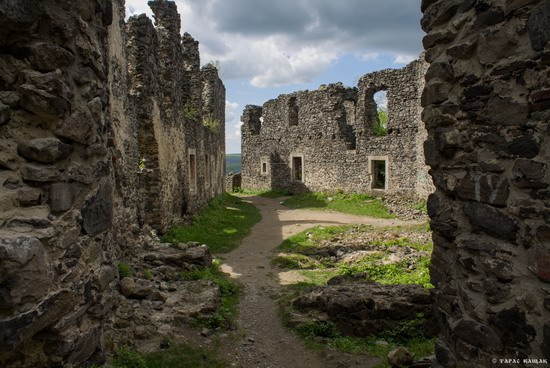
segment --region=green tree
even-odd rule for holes
[[[388,113],[387,108],[379,106],[378,109],[378,119],[375,123],[374,128],[374,134],[378,136],[383,136],[387,135]]]

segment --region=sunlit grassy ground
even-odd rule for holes
[[[278,198],[291,195],[291,193],[285,190],[256,190],[240,189],[240,190],[234,193],[233,194],[237,196],[249,196],[253,195],[258,196],[269,198]]]
[[[356,215],[367,216],[379,218],[394,218],[395,216],[389,212],[380,199],[371,196],[367,194],[361,194],[351,193],[349,194],[337,192],[338,193],[309,193],[296,195],[284,200],[283,205],[293,208],[325,210],[329,210]]]
[[[244,199],[226,193],[212,201],[207,208],[194,218],[192,224],[183,226],[175,226],[163,237],[163,241],[175,243],[182,242],[195,241],[208,245],[212,253],[226,253],[234,249],[240,244],[241,240],[249,234],[251,227],[261,219],[258,209]]]
[[[302,232],[288,238],[277,249],[281,252],[273,259],[273,263],[283,268],[299,270],[302,275],[306,276],[312,285],[324,285],[328,279],[338,275],[354,275],[362,273],[367,274],[371,280],[385,284],[418,284],[428,288],[432,287],[430,281],[428,268],[433,247],[431,240],[409,239],[406,235],[414,235],[414,233],[425,233],[429,231],[426,225],[419,225],[396,227],[375,228],[371,226],[346,225],[339,226],[315,227]],[[351,264],[332,261],[326,257],[320,257],[317,253],[320,247],[333,240],[353,242],[360,238],[362,233],[369,233],[368,244],[361,248],[365,249],[374,248],[380,250],[362,258]],[[386,262],[391,254],[390,248],[395,246],[400,247],[408,247],[423,254],[411,265],[408,260],[395,263]],[[389,232],[396,233],[403,232],[404,236],[394,236],[386,238],[383,235]]]
[[[428,288],[433,287],[430,283],[428,268],[433,247],[428,225],[399,226],[379,228],[355,225],[316,227],[297,234],[284,241],[278,248],[279,253],[272,262],[282,268],[295,270],[305,277],[307,281],[288,286],[285,293],[279,300],[283,322],[289,322],[292,311],[290,302],[299,293],[312,287],[325,285],[333,276],[363,274],[370,279],[383,284],[418,284]],[[424,317],[420,314],[417,319],[404,322],[396,328],[383,334],[366,338],[347,336],[340,333],[330,321],[315,321],[302,323],[296,326],[296,331],[310,348],[321,350],[332,349],[354,354],[367,354],[381,358],[381,362],[376,368],[389,368],[386,358],[388,353],[399,346],[404,346],[419,359],[433,354],[435,339],[428,339],[423,336],[418,325]],[[318,254],[321,249],[329,247],[331,243],[348,244],[355,249],[376,249],[376,252],[366,255],[352,263],[341,262]],[[406,261],[394,263],[385,263],[393,247],[407,247],[423,255],[410,264]]]

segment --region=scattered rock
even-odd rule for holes
[[[358,281],[350,285],[329,285],[315,288],[302,294],[292,301],[292,305],[300,312],[321,314],[325,313],[330,321],[334,322],[336,327],[344,334],[364,337],[379,334],[385,331],[395,328],[402,322],[416,319],[420,312],[426,317],[426,323],[418,324],[426,335],[431,335],[433,331],[431,318],[432,314],[432,298],[429,292],[419,285],[384,285],[373,282]]]
[[[413,363],[413,359],[412,355],[406,348],[402,347],[398,347],[398,348],[390,352],[387,357],[388,363],[392,366],[390,367],[399,368],[408,366]]]

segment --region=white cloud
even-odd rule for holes
[[[394,64],[407,64],[411,62],[417,58],[417,57],[410,55],[403,54],[400,54],[396,55],[394,60]]]
[[[386,2],[371,0],[347,0],[345,7],[330,0],[215,0],[175,0],[182,18],[182,30],[190,33],[200,43],[202,63],[219,59],[224,80],[247,79],[254,87],[270,87],[309,82],[324,72],[344,54],[355,53],[364,61],[376,60],[382,52],[394,55],[394,64],[406,64],[414,59],[414,54],[420,52],[422,34],[418,23],[420,16],[420,0],[393,0]],[[151,14],[146,0],[126,0],[128,12]]]
[[[379,60],[380,54],[376,52],[367,52],[369,53],[364,53],[359,56],[359,58],[363,61]]]
[[[240,104],[232,102],[226,100],[226,109],[234,110],[238,108]]]
[[[234,152],[238,151],[237,147],[240,147],[241,137],[241,130],[240,128],[242,124],[240,120],[240,113],[239,109],[240,105],[237,103],[226,100],[225,106],[226,120],[226,143],[229,149],[229,151]]]

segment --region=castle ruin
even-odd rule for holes
[[[340,83],[321,86],[317,91],[303,91],[280,96],[276,99],[268,101],[262,107],[249,105],[245,107],[242,118],[242,185],[244,189],[288,190],[292,192],[341,190],[349,192],[391,192],[425,197],[433,190],[427,167],[424,163],[422,142],[427,135],[422,123],[420,101],[427,64],[417,59],[402,69],[389,69],[367,74],[360,79],[357,88],[346,88]],[[379,121],[377,106],[373,96],[380,91],[387,92],[387,134],[377,135],[374,127]]]
[[[189,35],[180,36],[180,18],[174,2],[157,0],[148,2],[154,13],[156,26],[144,15],[131,17],[125,24],[124,0],[60,1],[5,0],[0,3],[0,227],[0,366],[77,366],[86,361],[101,362],[104,358],[104,332],[116,306],[118,284],[117,259],[140,245],[133,240],[142,232],[154,229],[162,233],[177,220],[195,213],[211,199],[224,191],[225,143],[224,137],[225,89],[213,65],[200,68],[198,43]]]
[[[434,242],[431,271],[439,336],[434,367],[498,367],[505,358],[519,366],[533,366],[526,359],[550,358],[550,170],[550,0],[422,0],[425,58],[429,65],[422,87],[423,63],[416,62],[399,71],[373,73],[362,79],[357,91],[333,84],[320,91],[294,93],[245,110],[243,136],[246,150],[263,137],[269,150],[243,152],[247,165],[242,185],[249,188],[307,190],[342,189],[429,192],[422,161],[424,155],[436,188],[427,201]],[[179,36],[180,21],[173,2],[151,1],[157,28],[144,16],[133,17],[125,25],[123,0],[61,1],[3,0],[0,7],[0,366],[72,366],[103,361],[105,348],[104,334],[117,302],[117,258],[133,246],[135,235],[150,227],[164,231],[173,220],[194,212],[223,190],[223,86],[212,67],[200,68],[197,44],[189,35]],[[387,87],[389,99],[404,96],[389,103],[390,123],[387,137],[375,137],[372,132],[372,93]],[[384,188],[373,188],[374,171],[369,161],[386,162]],[[422,89],[422,117],[428,134],[422,152],[419,95]]]

